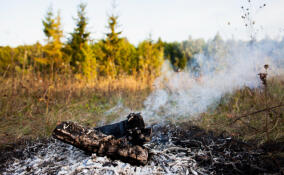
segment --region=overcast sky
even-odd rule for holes
[[[247,0],[117,0],[116,3],[118,4],[117,11],[119,15],[119,19],[120,29],[123,33],[131,42],[135,44],[147,38],[151,35],[153,39],[161,38],[166,41],[179,41],[186,40],[188,37],[210,39],[218,32],[226,39],[232,38],[245,40],[249,39],[247,31],[241,18],[242,13],[241,6],[248,6]],[[89,24],[88,29],[92,34],[92,39],[99,39],[103,38],[106,32],[107,16],[111,11],[111,0],[33,0],[0,0],[0,45],[7,45],[16,46],[22,44],[32,44],[38,41],[43,43],[45,38],[43,31],[42,20],[45,15],[48,8],[51,4],[55,11],[60,10],[65,38],[69,36],[68,33],[72,32],[74,27],[74,22],[73,17],[76,17],[77,6],[81,2],[87,2],[87,15],[89,19]],[[283,36],[284,30],[284,17],[283,13],[284,5],[284,0],[251,0],[256,10],[262,4],[267,4],[265,8],[257,10],[253,17],[256,23],[256,27],[259,31],[257,36],[260,38],[267,36],[274,38],[279,38]]]

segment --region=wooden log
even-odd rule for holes
[[[83,150],[90,153],[97,153],[98,156],[107,156],[114,159],[118,159],[132,164],[145,165],[148,159],[148,150],[141,145],[150,139],[151,133],[151,129],[147,128],[142,124],[140,120],[138,122],[137,116],[130,120],[128,120],[132,117],[128,117],[126,124],[127,131],[123,134],[119,134],[119,138],[114,136],[115,134],[112,135],[112,129],[108,130],[110,135],[103,134],[99,128],[93,129],[87,128],[75,123],[71,122],[63,122],[56,127],[53,132],[53,137],[62,141],[66,143],[70,144]]]
[[[117,138],[126,137],[130,143],[134,144],[135,145],[142,145],[146,142],[148,142],[151,140],[152,128],[145,128],[145,124],[143,118],[140,113],[131,113],[127,116],[127,120],[126,120],[116,123],[95,128],[94,129],[99,131],[107,135],[112,135]]]

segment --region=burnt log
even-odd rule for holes
[[[132,164],[145,165],[148,159],[148,150],[143,147],[143,143],[150,140],[151,132],[151,128],[144,128],[145,126],[143,119],[141,115],[132,113],[127,118],[127,120],[120,122],[116,124],[108,125],[101,127],[93,129],[87,128],[73,122],[63,122],[56,127],[53,132],[53,137],[60,140],[64,142],[72,145],[89,153],[95,153],[99,156],[107,156],[113,159],[118,159]],[[119,133],[117,129],[117,128],[119,128]]]
[[[142,145],[146,142],[148,142],[151,140],[152,128],[145,128],[145,124],[143,118],[140,113],[131,113],[127,116],[127,120],[126,120],[116,123],[108,125],[105,125],[101,127],[93,128],[107,135],[112,135],[117,138],[126,137],[131,144],[138,145]]]

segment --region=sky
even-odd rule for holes
[[[119,28],[122,32],[122,37],[127,37],[129,41],[135,44],[150,37],[155,40],[161,37],[163,41],[181,41],[192,37],[193,39],[200,38],[207,40],[214,37],[219,32],[224,39],[233,39],[249,40],[249,30],[247,30],[241,17],[243,12],[240,6],[249,7],[252,12],[251,20],[255,21],[255,30],[259,39],[266,37],[277,39],[282,38],[284,31],[284,17],[283,13],[284,5],[284,0],[254,0],[250,3],[246,0],[116,0],[117,7],[114,12],[119,15]],[[46,38],[43,32],[43,28],[42,21],[49,7],[52,6],[55,11],[60,11],[65,40],[69,37],[75,26],[74,18],[80,2],[87,3],[87,15],[89,20],[88,31],[92,33],[91,38],[96,40],[102,39],[107,31],[107,17],[112,11],[112,0],[12,0],[0,0],[0,45],[3,46],[7,45],[14,46],[26,44],[33,44],[38,41],[44,43]],[[259,9],[259,5],[266,4],[265,8]]]

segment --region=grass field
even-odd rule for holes
[[[35,75],[20,75],[13,78],[0,78],[0,145],[5,146],[14,143],[19,140],[41,138],[49,137],[56,124],[65,120],[70,120],[78,122],[86,126],[93,127],[103,121],[107,123],[115,119],[120,114],[106,114],[107,111],[120,102],[126,107],[133,110],[139,110],[143,108],[143,102],[152,90],[152,85],[153,79],[149,78],[145,78],[123,77],[115,80],[107,79],[102,79],[92,82],[83,81],[72,77],[58,77],[56,81],[52,81]],[[229,94],[222,98],[217,108],[211,109],[204,113],[194,123],[208,130],[212,130],[220,133],[224,131],[229,134],[245,140],[253,140],[262,143],[268,140],[276,140],[284,138],[284,108],[279,107],[272,110],[266,110],[253,115],[246,116],[237,121],[232,123],[236,118],[244,114],[283,104],[284,98],[284,77],[274,77],[268,81],[267,89],[262,88],[256,89],[245,88],[237,91],[233,94]]]
[[[108,122],[117,117],[115,114],[106,115],[105,112],[114,106],[119,102],[123,102],[124,106],[134,110],[141,108],[144,100],[151,91],[151,80],[137,79],[133,77],[124,77],[115,80],[107,79],[103,79],[91,82],[76,80],[75,78],[65,77],[58,78],[56,81],[28,76],[20,77],[0,79],[0,117],[0,145],[7,145],[21,139],[30,139],[46,137],[50,136],[52,131],[59,122],[66,120],[72,120],[87,126],[92,127],[96,126],[100,121]]]

